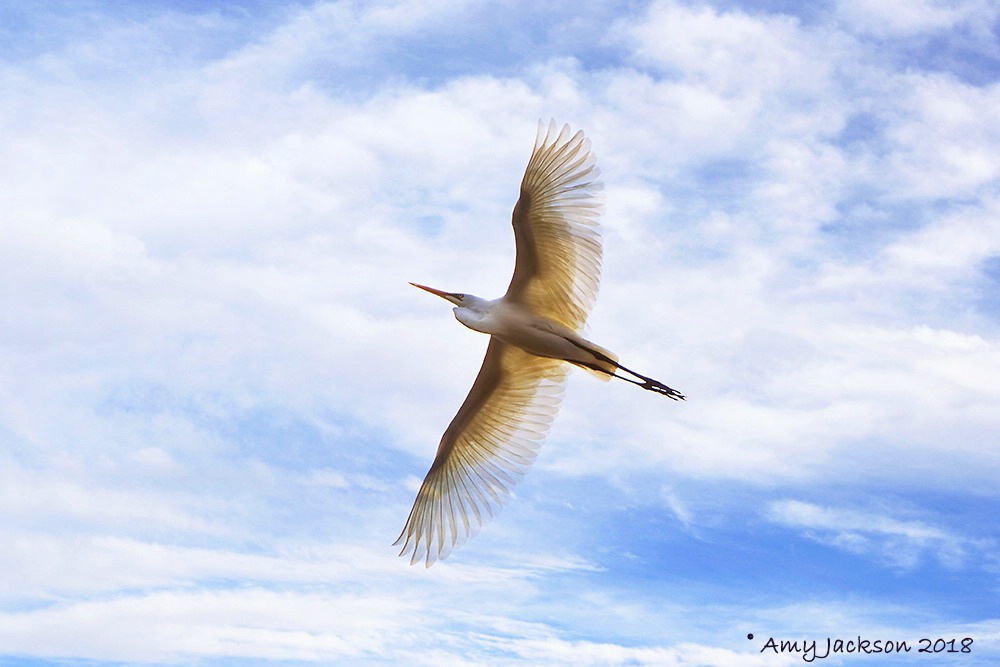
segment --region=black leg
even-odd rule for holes
[[[584,364],[580,363],[590,369],[609,374],[612,377],[634,384],[644,389],[658,393],[674,400],[685,400],[685,396],[679,392],[654,379],[644,376],[629,369],[619,364],[616,364],[618,368],[640,379],[637,380],[614,373],[610,373],[606,370],[596,365]]]

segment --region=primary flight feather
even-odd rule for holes
[[[492,300],[411,284],[455,303],[454,314],[463,325],[491,336],[483,365],[465,401],[446,430],[396,545],[403,544],[401,556],[412,553],[411,564],[423,560],[428,568],[478,531],[504,503],[511,489],[531,465],[557,411],[571,363],[606,380],[615,377],[676,400],[685,396],[661,383],[620,365],[615,355],[579,335],[598,294],[602,254],[598,219],[601,207],[597,195],[602,186],[590,142],[580,130],[573,135],[566,124],[559,131],[553,121],[546,128],[541,122],[513,214],[516,255],[515,270],[505,296]]]

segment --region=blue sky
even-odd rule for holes
[[[803,654],[762,652],[766,641],[868,638],[910,642],[911,655],[829,656],[825,664],[991,665],[1000,660],[1000,83],[1000,8],[985,0],[849,0],[825,2],[402,2],[379,3],[41,2],[0,6],[0,461],[0,665],[399,665],[793,665]],[[685,392],[683,404],[576,373],[541,455],[502,514],[469,543],[428,571],[396,557],[395,540],[444,429],[471,384],[487,342],[406,281],[493,297],[503,292],[514,260],[509,218],[538,120],[554,117],[590,135],[606,187],[604,283],[587,334],[631,366]],[[971,654],[915,655],[924,638],[973,639]]]

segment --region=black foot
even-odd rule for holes
[[[683,394],[655,380],[649,379],[645,379],[640,386],[644,389],[652,391],[666,396],[674,400],[686,400]]]

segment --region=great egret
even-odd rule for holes
[[[571,136],[568,124],[558,132],[553,120],[546,130],[541,122],[512,217],[517,252],[515,270],[505,296],[493,300],[411,284],[454,303],[454,316],[465,326],[491,336],[483,364],[468,396],[446,430],[396,546],[403,542],[401,557],[412,551],[411,565],[423,559],[428,567],[477,532],[505,502],[510,490],[530,466],[557,411],[570,364],[579,366],[605,380],[615,377],[675,400],[685,398],[681,393],[619,364],[616,355],[578,335],[598,294],[602,250],[598,221],[600,205],[595,195],[602,188],[590,140],[580,131]]]

